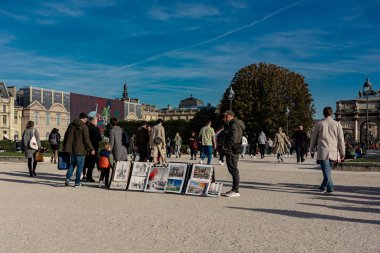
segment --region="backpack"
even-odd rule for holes
[[[49,142],[51,145],[57,145],[58,144],[57,139],[57,134],[55,133],[51,135]]]
[[[130,145],[130,140],[129,135],[125,132],[123,130],[122,137],[122,145],[126,147],[128,149]]]

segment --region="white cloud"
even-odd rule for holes
[[[0,45],[6,45],[10,43],[16,39],[16,37],[12,35],[1,33],[0,34]]]
[[[206,17],[213,16],[217,16],[220,14],[218,9],[212,6],[201,4],[178,4],[172,8],[166,7],[159,7],[151,8],[148,13],[151,18],[158,20],[165,21],[171,19],[187,18],[192,19],[200,19]]]
[[[13,13],[3,9],[0,9],[0,15],[3,15],[11,18],[18,21],[24,21],[28,19],[26,16],[21,15]]]

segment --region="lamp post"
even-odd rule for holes
[[[228,94],[228,99],[230,102],[230,108],[228,109],[232,110],[232,101],[233,101],[235,96],[235,92],[233,91],[232,86],[230,86]]]
[[[368,128],[369,128],[368,122],[369,116],[369,96],[375,96],[376,94],[376,92],[372,89],[372,85],[369,80],[368,77],[363,85],[363,97],[366,97],[366,127],[365,140],[367,150],[369,147]]]
[[[289,136],[288,128],[289,124],[289,117],[290,111],[288,107],[287,105],[285,113],[287,117],[287,130],[286,130],[287,132],[287,136]]]

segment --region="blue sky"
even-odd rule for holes
[[[130,97],[139,98],[142,103],[155,104],[161,108],[167,105],[178,106],[180,100],[192,95],[216,106],[236,72],[245,66],[260,62],[272,63],[300,73],[309,85],[317,109],[316,118],[321,118],[321,110],[326,104],[334,107],[337,100],[355,98],[368,76],[375,89],[380,87],[380,0],[349,0],[261,1],[235,0],[195,1],[122,0],[16,1],[0,1],[0,80],[20,88],[28,85],[111,98],[121,97],[123,83],[127,81]]]

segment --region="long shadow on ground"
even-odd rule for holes
[[[267,213],[286,216],[290,217],[306,219],[314,219],[329,220],[340,221],[349,222],[360,223],[369,224],[380,225],[380,221],[376,220],[369,220],[363,219],[349,218],[330,215],[319,214],[306,212],[292,210],[270,209],[249,208],[237,207],[229,207],[229,206],[226,208],[243,210],[257,212]]]

